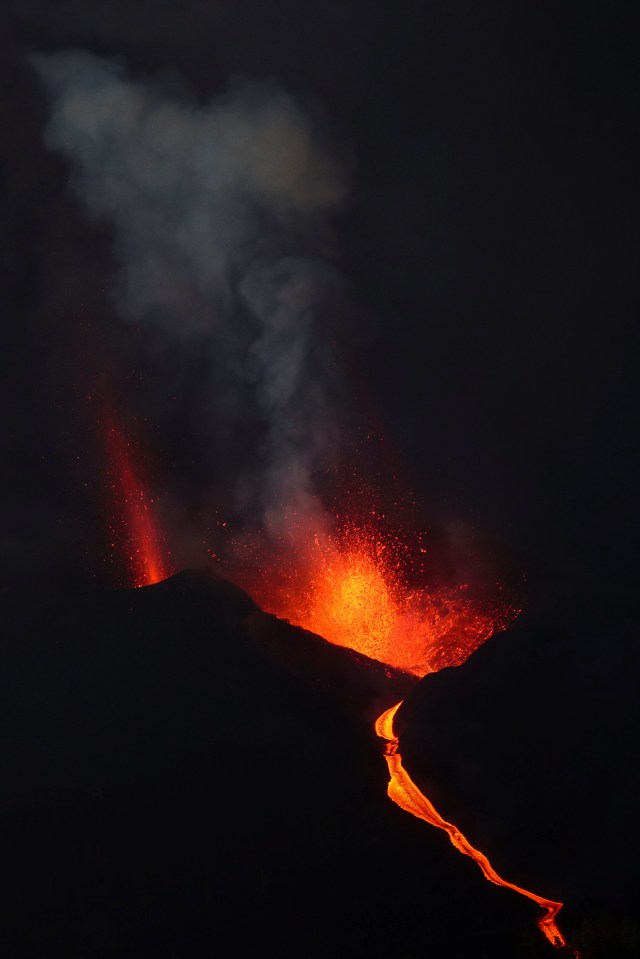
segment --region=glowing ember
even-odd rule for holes
[[[401,702],[378,717],[375,726],[376,734],[387,742],[385,754],[390,776],[387,795],[403,810],[420,819],[447,832],[451,842],[458,851],[474,860],[479,866],[487,880],[499,886],[510,889],[535,902],[544,910],[544,914],[538,921],[538,926],[551,944],[557,947],[565,946],[566,942],[555,921],[563,904],[546,899],[501,878],[483,853],[473,847],[456,826],[443,819],[432,804],[417,787],[402,765],[402,757],[398,750],[399,742],[394,733],[393,721]],[[574,958],[579,959],[579,953],[574,952]]]
[[[132,585],[139,587],[153,584],[165,579],[170,573],[163,555],[152,509],[154,501],[147,493],[134,467],[134,451],[131,444],[110,419],[105,428],[105,444],[108,458],[113,517],[111,530],[114,540],[112,547],[118,549],[126,559]]]
[[[506,627],[519,611],[508,605],[474,599],[466,587],[432,590],[409,588],[407,569],[411,564],[409,549],[397,536],[380,534],[370,525],[357,528],[353,523],[334,535],[315,535],[306,547],[296,546],[295,560],[281,568],[279,576],[264,570],[256,583],[244,584],[266,610],[319,634],[332,643],[348,647],[392,666],[420,676],[448,665],[460,664],[492,634]]]

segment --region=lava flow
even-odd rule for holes
[[[375,733],[386,742],[385,754],[390,776],[388,795],[401,809],[422,820],[447,832],[453,846],[461,853],[470,857],[477,863],[486,879],[499,886],[510,889],[535,902],[545,911],[538,921],[538,926],[551,944],[557,947],[565,946],[566,942],[556,923],[556,917],[563,904],[543,898],[500,877],[484,854],[475,848],[457,828],[441,816],[430,801],[418,788],[402,765],[402,759],[399,749],[399,741],[394,732],[393,721],[401,702],[386,711],[375,721]]]
[[[380,535],[371,525],[348,525],[335,535],[315,535],[303,550],[298,543],[294,566],[281,563],[278,576],[266,570],[252,590],[264,608],[339,645],[348,646],[383,663],[419,677],[442,668],[461,664],[490,636],[503,629],[517,616],[520,610],[506,602],[482,602],[463,587],[430,591],[408,588],[407,550],[399,538]],[[567,944],[555,921],[563,903],[548,900],[501,878],[483,853],[473,847],[456,826],[446,821],[417,787],[403,767],[392,722],[401,703],[383,713],[375,723],[376,734],[387,742],[385,754],[390,776],[388,795],[401,809],[447,832],[454,847],[474,860],[490,882],[512,890],[537,903],[545,912],[537,924],[550,943],[559,948]]]
[[[154,584],[166,578],[170,573],[161,548],[161,537],[157,528],[152,510],[154,500],[148,494],[134,466],[134,450],[131,443],[111,419],[107,419],[104,432],[104,441],[107,454],[112,517],[110,524],[111,533],[115,540],[111,545],[118,548],[126,559],[130,580],[133,586],[138,587]]]

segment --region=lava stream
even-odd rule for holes
[[[418,788],[402,765],[402,758],[399,749],[399,741],[394,732],[393,721],[396,713],[402,702],[380,714],[375,724],[376,735],[386,741],[385,755],[390,775],[388,790],[389,798],[405,811],[418,818],[447,832],[451,842],[458,851],[474,860],[479,866],[487,880],[499,886],[508,888],[537,903],[545,912],[536,923],[551,944],[559,948],[565,946],[566,942],[555,921],[563,903],[548,900],[501,878],[483,853],[473,847],[456,826],[443,819],[431,803]],[[577,959],[580,954],[574,953]]]

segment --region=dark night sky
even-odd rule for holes
[[[352,185],[348,201],[333,221],[339,267],[357,315],[344,347],[431,522],[467,529],[567,570],[629,579],[634,558],[638,396],[635,373],[637,296],[637,11],[633,4],[538,4],[528,9],[509,4],[253,3],[92,3],[15,2],[2,28],[3,297],[3,567],[29,570],[65,565],[82,576],[99,548],[90,540],[98,497],[90,442],[91,416],[84,401],[95,367],[117,366],[115,389],[136,407],[136,381],[163,377],[167,367],[125,352],[118,318],[107,296],[115,272],[109,229],[89,224],[67,188],[68,166],[42,146],[47,103],[26,56],[74,47],[123,60],[133,79],[163,74],[182,78],[201,102],[219,94],[232,75],[275,79],[323,118],[343,156],[350,157]],[[152,420],[147,440],[160,451],[174,491],[182,485],[187,502],[198,488],[215,488],[190,419]]]

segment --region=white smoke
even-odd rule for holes
[[[314,498],[312,474],[321,465],[332,442],[330,387],[332,366],[319,324],[322,300],[337,284],[336,272],[322,253],[319,237],[326,241],[326,216],[343,201],[346,179],[297,102],[273,82],[234,81],[223,95],[204,105],[164,93],[157,84],[131,82],[121,65],[77,50],[32,58],[52,103],[45,144],[71,161],[71,187],[93,217],[111,223],[120,271],[114,294],[119,314],[180,354],[206,352],[214,359],[200,399],[203,430],[219,437],[221,420],[230,434],[236,418],[251,409],[261,425],[260,455],[251,476],[239,477],[238,488],[247,508],[259,497],[264,520],[277,525],[289,510],[310,508]]]

